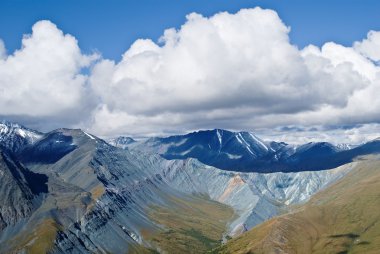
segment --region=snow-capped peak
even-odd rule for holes
[[[112,145],[120,148],[124,148],[128,146],[129,144],[137,142],[132,138],[130,137],[120,136],[120,137],[109,139],[107,142]]]
[[[8,148],[12,151],[18,151],[23,147],[27,145],[32,144],[39,140],[43,134],[33,130],[27,128],[18,124],[4,121],[0,123],[0,144],[4,147]]]
[[[336,146],[338,149],[343,151],[344,150],[349,150],[353,148],[354,146],[350,144],[342,143],[341,144],[337,144]]]

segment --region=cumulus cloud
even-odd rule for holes
[[[380,124],[376,123],[372,123],[370,124],[347,125],[341,126],[315,126],[311,127],[297,126],[291,126],[272,128],[269,132],[267,129],[257,130],[257,134],[264,139],[272,141],[272,140],[289,143],[290,144],[304,144],[310,142],[319,142],[324,141],[332,143],[336,145],[348,144],[359,145],[375,139],[379,137]]]
[[[380,32],[378,31],[371,31],[367,34],[367,38],[360,42],[355,42],[354,47],[357,51],[361,53],[365,56],[374,61],[380,61]]]
[[[0,60],[4,59],[6,56],[6,51],[4,43],[0,38]]]
[[[225,128],[236,130],[275,129],[279,126],[295,125],[306,126],[333,126],[379,123],[380,90],[379,53],[379,32],[372,31],[360,42],[354,42],[352,47],[346,47],[329,41],[321,47],[310,45],[302,49],[290,43],[289,34],[290,28],[284,24],[275,11],[256,8],[241,10],[234,14],[223,12],[207,17],[194,13],[189,14],[185,23],[178,29],[166,29],[158,42],[147,39],[140,39],[134,42],[118,62],[108,60],[82,54],[73,36],[65,34],[49,21],[38,22],[34,25],[32,34],[24,37],[21,49],[10,55],[5,55],[5,48],[0,42],[0,115],[25,115],[31,119],[40,118],[53,119],[59,115],[65,116],[62,121],[74,126],[84,127],[96,134],[103,136],[123,134],[141,136],[183,132],[196,129]],[[91,68],[88,76],[83,74],[83,68]]]
[[[80,111],[85,107],[83,103],[86,99],[86,87],[87,77],[80,73],[82,69],[89,66],[96,56],[88,56],[82,54],[75,38],[70,35],[66,35],[53,24],[49,21],[40,21],[35,24],[32,29],[32,33],[23,37],[22,42],[22,47],[11,55],[5,56],[4,46],[0,46],[0,81],[0,115],[10,116],[23,116],[40,118],[52,116],[56,118],[59,115],[66,119],[77,114],[70,114],[69,111],[73,110]]]
[[[166,29],[158,44],[150,40],[138,40],[125,52],[121,61],[117,63],[109,60],[103,60],[95,66],[91,79],[92,87],[102,99],[102,105],[94,114],[93,130],[105,133],[103,121],[99,119],[129,119],[120,123],[119,128],[135,134],[163,131],[165,126],[172,125],[187,129],[218,127],[238,129],[242,128],[249,129],[290,124],[325,124],[331,121],[337,124],[347,121],[356,123],[364,120],[371,112],[368,102],[362,102],[367,98],[372,98],[377,95],[376,89],[379,77],[379,69],[371,60],[355,47],[346,47],[329,41],[320,48],[311,45],[301,50],[289,42],[289,29],[273,10],[256,9],[242,10],[235,14],[220,13],[208,18],[195,13],[187,15],[187,21],[178,29]],[[373,40],[370,32],[368,40]],[[138,123],[144,124],[139,129]],[[110,124],[115,121],[105,121]]]
[[[276,112],[291,112],[295,110],[294,104],[304,108],[310,105],[300,97],[314,98],[308,88],[309,83],[306,68],[296,48],[289,43],[288,33],[289,29],[283,24],[275,12],[256,9],[252,10],[243,10],[236,14],[221,13],[209,18],[193,13],[187,16],[187,22],[178,30],[170,29],[165,31],[161,39],[162,47],[149,40],[137,40],[123,56],[122,60],[116,64],[106,60],[94,68],[93,87],[98,93],[103,95],[103,101],[112,110],[116,108],[131,114],[154,115],[164,112],[181,113],[220,109],[228,109],[247,106],[256,108],[259,113]]]

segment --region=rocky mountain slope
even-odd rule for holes
[[[31,215],[34,210],[37,196],[41,193],[47,193],[47,187],[46,183],[47,179],[44,175],[34,173],[25,168],[13,158],[11,154],[4,150],[0,150],[0,200],[1,204],[0,211],[0,231],[4,230],[7,226],[12,225],[25,218]]]
[[[378,253],[380,246],[380,216],[378,212],[380,208],[379,192],[380,188],[380,163],[379,156],[363,158],[355,164],[350,173],[334,184],[314,196],[304,206],[296,207],[290,213],[271,219],[237,238],[232,240],[225,245],[213,251],[213,253],[328,253]]]

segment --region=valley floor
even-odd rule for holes
[[[233,209],[226,205],[211,200],[207,197],[203,196],[189,196],[181,199],[173,197],[170,200],[171,204],[167,206],[156,206],[150,207],[149,216],[152,220],[163,227],[163,230],[156,232],[143,231],[143,237],[153,245],[151,246],[165,253],[204,253],[208,250],[220,245],[224,233],[226,229],[226,224],[230,221],[234,214]]]

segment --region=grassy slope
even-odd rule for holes
[[[14,250],[14,252],[23,250],[27,253],[31,254],[35,254],[48,253],[53,246],[56,235],[58,231],[61,227],[54,220],[50,219],[46,219],[36,226],[33,231],[28,234],[23,234],[19,236],[12,240],[13,245],[17,245],[19,247]]]
[[[225,245],[213,251],[213,253],[317,253],[379,253],[380,247],[380,161],[373,158],[365,161],[360,161],[355,169],[335,184],[317,194],[305,205],[288,214],[274,218],[262,224],[239,237],[230,241]]]
[[[203,253],[219,245],[223,234],[226,229],[226,225],[233,215],[232,208],[204,197],[195,196],[189,197],[177,198],[172,197],[170,200],[171,203],[169,207],[153,206],[149,211],[149,217],[158,224],[163,226],[163,231],[152,233],[145,233],[144,238],[149,240],[156,248],[162,250],[166,253]]]

